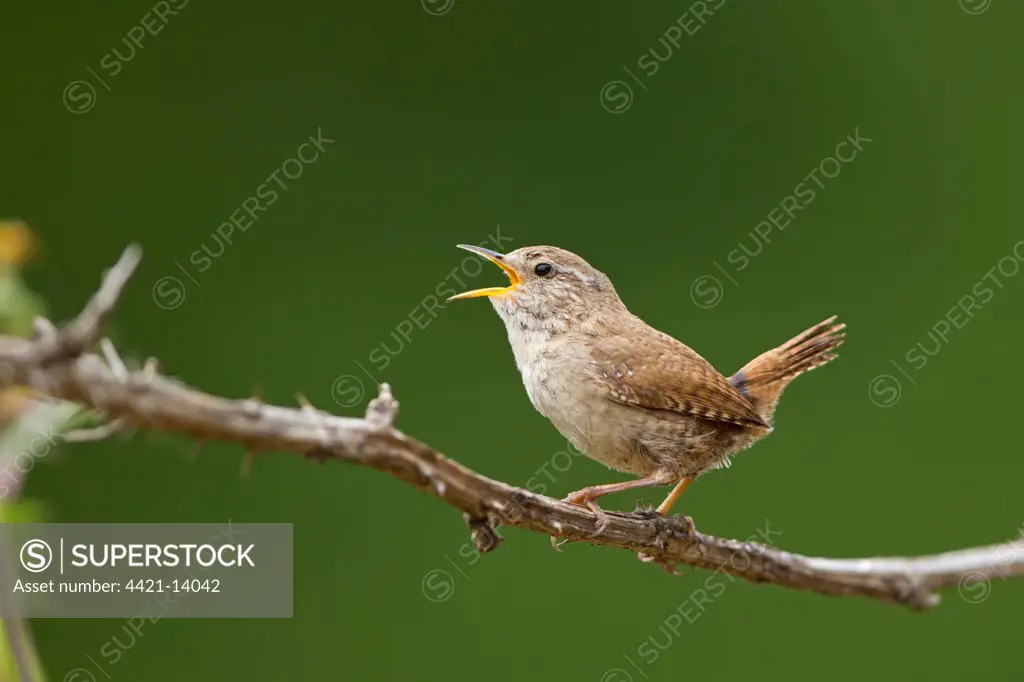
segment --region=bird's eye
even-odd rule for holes
[[[535,268],[535,273],[539,276],[546,277],[552,274],[554,270],[553,266],[551,264],[544,262],[538,264]]]

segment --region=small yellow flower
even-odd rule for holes
[[[5,220],[0,219],[0,265],[22,265],[32,257],[38,248],[37,240],[29,227],[23,221],[15,219]]]

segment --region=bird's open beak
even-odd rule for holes
[[[459,243],[458,248],[474,253],[483,257],[500,267],[510,279],[510,285],[506,287],[490,287],[478,289],[451,296],[448,301],[460,299],[465,299],[479,297],[489,297],[510,292],[517,288],[522,281],[515,269],[508,265],[503,254],[481,247]]]

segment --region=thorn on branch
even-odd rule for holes
[[[319,447],[305,454],[319,464],[323,464],[330,456],[330,449],[332,445],[332,435],[329,422],[329,414],[316,408],[301,392],[296,394],[296,399],[300,405],[302,413],[310,415],[314,422],[315,427],[319,430]]]
[[[634,511],[634,514],[648,518],[650,513],[654,511],[654,507],[643,499],[638,497]]]
[[[260,418],[262,414],[262,408],[263,404],[259,398],[255,396],[238,402],[239,403],[242,414],[249,419],[256,420]]]
[[[369,402],[366,414],[366,419],[375,427],[379,429],[386,429],[391,427],[397,414],[399,406],[398,402],[393,396],[390,387],[388,383],[381,383],[379,387],[379,395]]]
[[[52,342],[58,337],[58,329],[50,320],[41,316],[37,316],[33,321],[32,325],[34,334],[38,340],[45,342]]]
[[[130,377],[130,372],[118,353],[115,347],[109,338],[103,338],[100,342],[100,349],[105,359],[115,376],[121,380],[126,380]]]
[[[159,373],[160,367],[158,359],[150,356],[146,361],[143,368],[143,377],[147,383],[152,383]]]

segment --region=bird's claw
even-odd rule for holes
[[[686,538],[692,540],[696,534],[695,524],[692,518],[684,514],[680,514],[668,519],[674,530],[680,533]]]
[[[595,516],[595,528],[593,532],[587,536],[588,540],[594,538],[602,534],[607,527],[610,517],[594,500],[590,499],[584,494],[575,493],[563,498],[563,502],[580,506],[586,506]],[[551,536],[551,543],[555,551],[560,551],[560,547],[570,541],[567,539],[561,539],[555,536]]]
[[[683,514],[667,517],[656,510],[646,510],[640,511],[639,506],[635,514],[645,518],[655,520],[657,531],[656,544],[661,549],[665,548],[668,538],[674,535],[680,535],[688,540],[693,540],[696,535],[695,525],[692,518]],[[644,563],[656,563],[663,566],[667,571],[673,574],[680,573],[672,564],[639,551],[637,558]]]
[[[644,553],[638,553],[638,559],[643,562],[648,563],[654,563],[661,566],[663,568],[671,575],[681,575],[682,571],[678,570],[674,564],[668,561],[654,557]]]
[[[602,509],[592,500],[586,502],[586,506],[595,514],[596,519],[594,532],[587,537],[589,538],[593,538],[602,534],[608,525],[609,517],[607,513]]]

